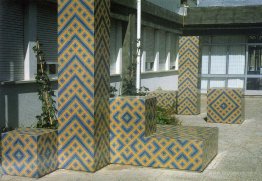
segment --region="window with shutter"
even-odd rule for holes
[[[0,81],[4,81],[23,80],[23,73],[24,67],[23,69],[24,51],[24,17],[23,4],[19,1],[1,0],[0,3],[0,61]]]

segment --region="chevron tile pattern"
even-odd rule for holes
[[[143,98],[141,97],[137,98],[124,97],[120,98],[114,98],[110,99],[110,162],[113,163],[133,165],[161,168],[170,168],[197,171],[202,171],[217,153],[218,133],[218,128],[179,127],[169,125],[164,127],[159,126],[156,132],[152,132],[146,136],[146,129],[147,125],[146,122],[152,122],[155,124],[151,117],[147,118],[143,115],[143,111],[150,110],[148,106],[152,106],[152,104],[146,105],[145,102],[154,98]]]
[[[3,146],[2,159],[2,166],[4,174],[19,176],[32,177],[38,178],[52,172],[56,170],[58,165],[57,158],[57,133],[55,130],[43,129],[36,129],[27,128],[23,129],[20,129],[5,133],[2,134],[2,142]]]
[[[208,90],[207,97],[207,122],[216,123],[238,124],[241,124],[244,120],[244,97],[242,89],[217,88],[213,88]]]
[[[173,106],[177,103],[177,91],[166,91],[162,90],[160,91],[153,91],[148,94],[148,96],[156,97],[157,99],[157,106],[164,108],[169,108]]]
[[[106,0],[58,0],[58,58],[59,66],[58,75],[59,89],[58,93],[59,127],[58,131],[59,151],[59,168],[93,172],[109,163],[109,105],[108,101],[109,97],[109,37],[110,17],[109,15],[110,1]]]
[[[195,115],[200,113],[200,93],[199,89],[200,81],[200,66],[199,43],[199,37],[195,36],[181,36],[179,42],[179,72],[178,95],[178,114],[185,115]]]

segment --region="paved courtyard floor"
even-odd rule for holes
[[[34,179],[1,175],[1,170],[0,173],[0,180],[11,181],[28,181],[32,180],[47,181],[86,181],[90,180],[113,181],[158,181],[172,181],[191,181],[215,181],[219,180],[228,181],[262,181],[262,97],[246,97],[246,121],[241,125],[232,125],[214,124],[206,123],[203,119],[205,116],[206,98],[202,97],[201,115],[195,116],[179,116],[183,125],[200,126],[215,126],[219,128],[219,149],[218,154],[205,170],[205,171],[201,173],[174,170],[147,168],[130,166],[116,165],[110,165],[94,173],[89,173],[63,170],[59,170],[48,175],[40,179]]]

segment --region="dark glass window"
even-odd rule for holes
[[[247,90],[262,90],[262,78],[248,78],[247,81]]]
[[[248,72],[246,73],[250,74],[254,74],[256,75],[258,74],[262,74],[262,45],[250,45],[248,48]]]

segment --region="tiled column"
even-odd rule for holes
[[[181,36],[179,42],[179,74],[178,97],[178,114],[187,115],[195,115],[200,113],[200,65],[199,42],[199,37],[195,36]]]
[[[58,0],[58,46],[59,76],[58,80],[59,84],[58,113],[59,119],[58,140],[59,144],[58,151],[59,168],[93,172],[105,166],[109,163],[109,105],[108,101],[109,97],[109,52],[110,2],[109,0]]]

